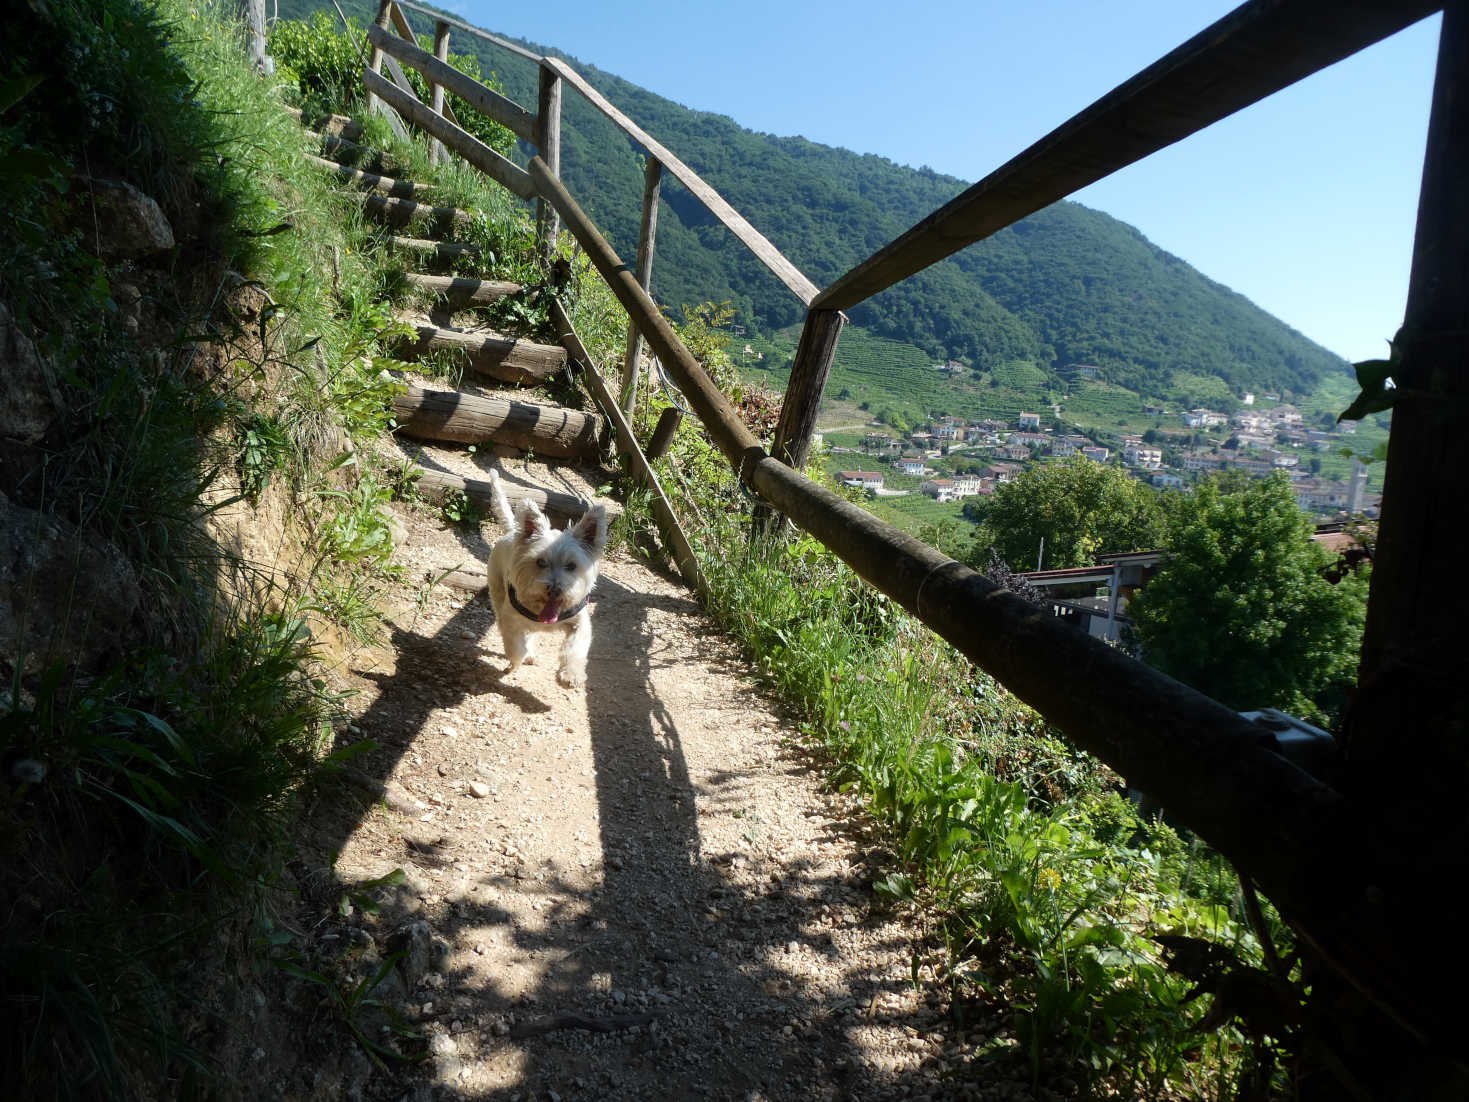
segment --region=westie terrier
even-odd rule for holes
[[[592,506],[580,519],[561,531],[554,530],[538,506],[527,497],[512,511],[496,472],[490,471],[496,517],[507,533],[493,546],[487,565],[489,594],[509,662],[509,673],[533,661],[534,635],[541,633],[559,633],[564,637],[557,679],[563,685],[574,688],[584,686],[591,631],[588,597],[598,577],[600,557],[606,544],[608,522],[604,506]]]

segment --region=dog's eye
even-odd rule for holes
[[[544,557],[541,557],[536,560],[536,564],[538,568],[543,569],[547,568],[548,564],[548,560]]]

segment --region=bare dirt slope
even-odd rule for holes
[[[491,611],[479,595],[440,587],[399,592],[384,645],[359,652],[336,672],[357,716],[350,734],[379,744],[357,761],[360,788],[385,780],[381,800],[319,807],[312,829],[321,852],[339,851],[331,894],[405,870],[402,885],[362,890],[383,900],[381,915],[354,914],[318,935],[363,955],[362,970],[397,947],[411,952],[385,992],[406,1021],[429,1035],[429,1060],[415,1069],[372,1072],[361,1058],[343,1094],[364,1098],[609,1099],[874,1099],[894,1097],[1030,1097],[1028,1090],[963,1065],[997,1028],[982,1016],[958,1033],[936,999],[911,985],[912,956],[925,952],[922,935],[884,907],[870,888],[872,851],[853,825],[858,820],[798,749],[798,733],[683,587],[625,556],[611,556],[597,588],[587,688],[573,692],[556,684],[553,655],[509,678]],[[403,506],[399,557],[413,583],[461,565],[480,570],[488,547],[478,534],[448,531],[422,509]],[[363,1015],[383,1041],[385,1021]]]

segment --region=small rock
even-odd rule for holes
[[[382,801],[391,810],[404,815],[417,815],[420,809],[418,802],[402,785],[395,781],[389,779],[382,787]]]
[[[458,738],[459,732],[456,727],[445,725],[440,728],[440,733],[449,738]]]
[[[415,989],[429,972],[431,966],[433,949],[433,938],[428,924],[420,919],[405,924],[393,932],[387,940],[388,953],[403,953],[396,966],[409,990]]]
[[[96,244],[102,257],[110,259],[133,259],[151,256],[174,248],[175,240],[172,228],[156,201],[125,181],[117,180],[90,179],[83,182],[91,197],[92,233],[85,234],[84,241]]]
[[[469,784],[469,790],[472,795],[477,798],[485,798],[489,796],[491,791],[489,785],[481,781],[474,781]]]
[[[457,1054],[457,1042],[448,1034],[434,1034],[429,1038],[428,1048],[431,1055],[436,1056],[451,1056]]]

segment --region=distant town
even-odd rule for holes
[[[1159,429],[1119,437],[1120,447],[1107,447],[1039,412],[1021,412],[1014,421],[970,420],[945,415],[902,434],[878,422],[870,422],[857,447],[831,446],[837,467],[843,454],[863,456],[861,463],[834,472],[841,483],[879,497],[921,493],[943,503],[992,494],[1029,465],[1080,456],[1095,462],[1124,465],[1134,477],[1163,489],[1183,490],[1207,472],[1238,469],[1258,478],[1282,470],[1291,478],[1298,506],[1315,517],[1345,512],[1376,517],[1381,495],[1367,492],[1367,468],[1354,460],[1350,477],[1336,480],[1316,477],[1322,462],[1312,454],[1345,447],[1357,426],[1345,421],[1331,428],[1306,426],[1301,410],[1286,403],[1255,410],[1255,395],[1246,393],[1234,415],[1203,408],[1173,411],[1150,405],[1146,411],[1179,427],[1174,430]],[[1204,446],[1203,431],[1227,437],[1217,446]]]

